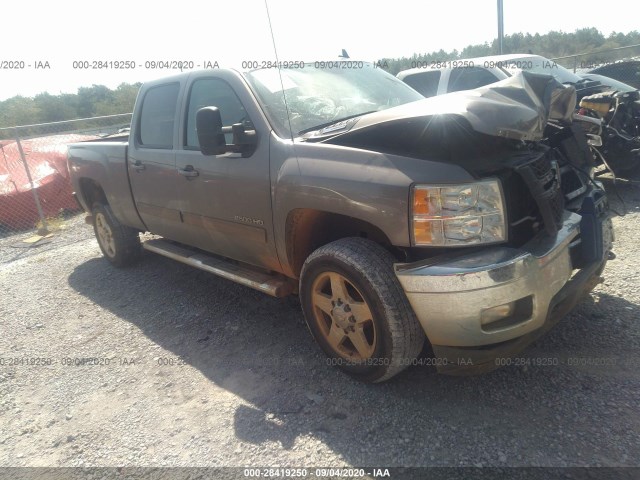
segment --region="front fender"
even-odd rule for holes
[[[415,183],[459,183],[473,181],[473,177],[460,166],[425,160],[412,159],[373,151],[327,144],[283,142],[272,147],[272,162],[279,167],[273,173],[274,222],[278,254],[284,267],[286,263],[286,223],[289,213],[296,209],[310,209],[343,215],[369,223],[382,231],[394,246],[410,247],[409,220],[410,186]]]

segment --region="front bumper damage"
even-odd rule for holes
[[[582,295],[594,287],[604,266],[612,240],[611,220],[607,217],[599,220],[598,234],[602,240],[598,255],[579,269],[574,268],[575,259],[581,257],[580,250],[584,244],[592,244],[580,235],[586,224],[581,215],[565,211],[562,227],[554,237],[542,233],[521,248],[489,247],[470,253],[461,253],[449,258],[439,258],[411,264],[396,264],[395,271],[412,307],[434,350],[438,372],[452,374],[473,374],[487,372],[499,367],[501,358],[515,355],[548,330],[561,318],[573,308]]]

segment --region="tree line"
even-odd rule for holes
[[[617,60],[629,54],[622,51],[615,57],[608,51],[615,48],[640,44],[640,31],[633,31],[625,34],[614,32],[606,37],[596,28],[583,28],[571,33],[556,31],[552,31],[546,34],[517,33],[505,36],[503,40],[503,53],[533,53],[550,59],[585,53],[590,54],[579,58],[579,62],[590,62],[597,63]],[[498,39],[494,39],[491,43],[487,42],[482,44],[470,45],[461,50],[444,51],[442,49],[428,53],[415,53],[411,56],[392,59],[382,59],[379,63],[386,64],[391,74],[396,75],[399,71],[411,68],[418,62],[430,62],[465,59],[499,54]],[[571,67],[572,61],[568,59],[557,63]],[[634,52],[637,57],[640,48]]]
[[[98,116],[126,113],[131,112],[141,83],[130,84],[122,83],[116,89],[111,89],[103,85],[93,85],[89,87],[80,87],[76,93],[55,95],[44,92],[32,97],[15,96],[0,102],[0,128],[68,120]]]
[[[110,89],[102,84],[79,88],[77,93],[54,95],[45,92],[32,97],[16,96],[0,102],[0,128],[13,126],[51,122],[131,112],[133,108],[137,93],[141,84],[122,83],[115,89]],[[546,34],[518,33],[504,36],[503,53],[534,53],[549,58],[585,53],[590,53],[590,56],[581,57],[581,61],[611,61],[612,57],[602,52],[619,47],[640,44],[640,31],[633,31],[625,34],[615,32],[606,37],[595,28],[583,28],[571,33],[552,31]],[[491,43],[470,45],[461,50],[444,51],[442,49],[428,53],[416,53],[409,57],[381,59],[378,63],[384,64],[390,73],[395,75],[400,71],[411,67],[412,63],[463,59],[498,54],[498,40],[494,39]]]

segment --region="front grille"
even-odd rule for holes
[[[544,156],[532,161],[526,165],[535,176],[539,179],[545,179],[549,175],[551,167],[550,160],[545,156]]]
[[[549,202],[549,204],[553,219],[554,219],[558,228],[560,228],[562,224],[562,220],[564,212],[564,197],[560,191],[560,194],[552,196]]]
[[[561,188],[567,202],[583,194],[587,190],[587,186],[582,179],[576,170],[569,165],[566,165],[561,168]]]
[[[561,188],[560,173],[557,161],[553,160],[548,153],[540,157],[516,167],[516,171],[524,181],[536,203],[545,229],[551,235],[555,235],[561,227],[564,210],[564,196]]]

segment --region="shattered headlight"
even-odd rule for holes
[[[412,243],[417,246],[465,246],[501,242],[506,240],[507,233],[505,206],[501,186],[497,179],[493,179],[460,185],[415,185],[412,190],[412,210],[411,214],[412,232]]]

